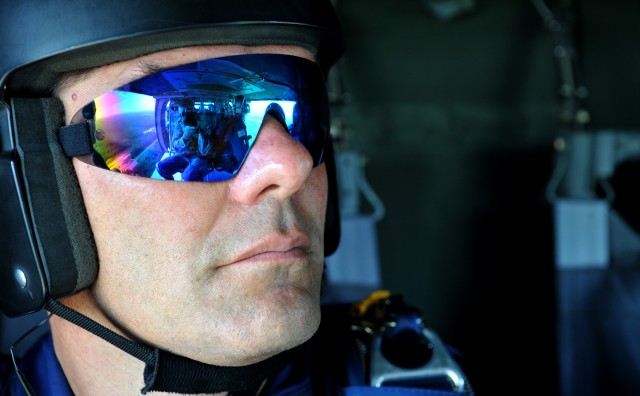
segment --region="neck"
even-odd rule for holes
[[[108,394],[141,394],[141,389],[145,386],[143,374],[145,363],[130,355],[90,332],[66,320],[54,315],[50,320],[51,329],[56,355],[74,394],[80,396],[85,395]],[[118,333],[117,328],[107,318],[92,311],[90,317]],[[65,302],[71,308],[87,314],[82,298]],[[170,395],[163,392],[154,392],[154,395]],[[215,393],[215,396],[224,396],[229,393]]]

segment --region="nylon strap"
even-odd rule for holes
[[[84,122],[83,123],[73,124],[59,128],[59,141],[66,156],[70,157],[86,155],[93,152],[92,143],[92,134],[88,123]]]

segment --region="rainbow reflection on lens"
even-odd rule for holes
[[[151,177],[156,164],[160,159],[163,153],[157,141],[155,121],[155,112],[156,100],[152,96],[124,91],[111,91],[99,97],[94,101],[96,110],[95,117],[95,150],[105,161],[108,168],[122,173]]]

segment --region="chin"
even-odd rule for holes
[[[255,316],[257,320],[252,327],[253,336],[246,339],[252,347],[244,350],[254,355],[252,360],[260,361],[281,352],[295,347],[309,340],[315,333],[319,326],[321,317],[319,300],[308,297],[306,298],[299,297],[293,301],[289,301],[277,303],[273,302],[267,306],[263,306],[262,311]]]
[[[266,321],[265,325],[273,329],[269,332],[276,334],[282,338],[296,338],[301,340],[300,343],[304,342],[314,334],[320,323],[320,302],[319,295],[301,291],[294,287],[283,289],[273,297],[268,299],[262,308],[265,314],[259,316]]]
[[[243,319],[237,318],[228,326],[224,326],[225,330],[216,337],[214,343],[212,338],[207,342],[202,342],[206,335],[200,332],[200,337],[191,340],[191,348],[186,347],[185,343],[174,345],[176,353],[204,363],[225,366],[243,366],[260,362],[280,353],[298,346],[309,340],[316,332],[320,323],[320,312],[319,305],[310,308],[302,309],[305,304],[298,304],[297,308],[289,307],[285,309],[272,307],[268,312],[262,312],[257,316],[253,313],[253,318],[243,315]]]
[[[211,364],[236,366],[252,364],[263,360],[304,343],[314,335],[320,324],[321,316],[319,287],[315,287],[308,282],[297,282],[270,286],[259,291],[255,287],[248,293],[219,296],[207,310],[199,311],[188,333],[188,343],[172,346],[186,351],[188,357]]]

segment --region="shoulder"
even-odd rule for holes
[[[7,382],[10,371],[11,364],[11,360],[9,355],[1,354],[0,356],[0,395],[3,395],[2,390]]]
[[[17,382],[14,365],[10,355],[6,354],[2,354],[0,357],[0,396],[8,396],[16,393],[11,389],[15,389],[15,385]]]
[[[72,393],[55,354],[50,333],[44,333],[32,344],[20,359],[18,363],[19,372],[16,372],[11,356],[2,356],[0,371],[0,396],[19,395],[24,395],[24,386],[29,387],[32,394],[41,395],[71,396]]]
[[[322,319],[318,330],[310,341],[309,358],[311,381],[315,394],[322,395],[334,395],[343,394],[343,389],[354,382],[361,383],[364,379],[364,371],[360,362],[360,357],[358,353],[356,336],[351,330],[352,319],[351,314],[351,304],[340,303],[338,304],[325,304],[322,308]]]

